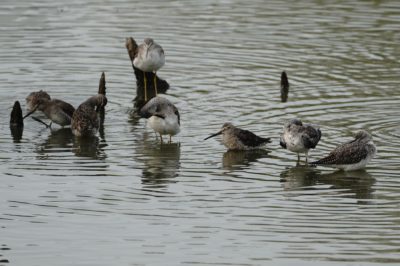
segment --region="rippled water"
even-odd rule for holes
[[[5,1],[0,3],[0,99],[1,103],[0,168],[0,265],[335,265],[356,265],[400,263],[400,123],[400,62],[400,4],[396,1],[323,1],[286,3],[282,1],[76,1]],[[182,129],[172,144],[160,145],[144,120],[138,120],[132,116],[135,80],[124,44],[129,35],[139,41],[151,35],[166,50],[166,64],[158,73],[170,83],[169,98],[180,108]],[[106,73],[108,103],[103,135],[88,141],[75,140],[69,129],[56,129],[52,132],[33,120],[27,118],[21,142],[13,141],[8,124],[12,103],[19,99],[25,109],[25,97],[32,91],[42,89],[77,106],[96,91],[102,70]],[[338,144],[350,139],[353,131],[363,128],[371,132],[378,147],[378,155],[364,171],[344,173],[328,169],[296,166],[296,155],[279,148],[279,137],[284,121],[294,117],[320,125],[323,137],[316,150],[309,153],[312,159],[322,156]],[[217,131],[226,120],[274,140],[268,149],[254,152],[229,152],[215,139],[203,141],[204,136]],[[287,71],[291,86],[287,103],[281,103],[279,81],[281,71]]]

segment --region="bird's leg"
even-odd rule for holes
[[[156,76],[156,72],[154,72],[154,83],[155,95],[156,97],[158,93],[157,90],[157,83]]]
[[[143,72],[144,78],[144,94],[145,102],[147,102],[147,80],[146,74],[147,73]]]
[[[305,153],[306,159],[306,165],[308,165],[308,152]]]
[[[170,134],[169,138],[170,136],[169,140],[169,143],[172,143],[172,136]]]
[[[161,133],[160,134],[161,143],[163,143],[163,139]]]

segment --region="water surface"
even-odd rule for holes
[[[0,265],[344,265],[400,264],[400,133],[399,48],[400,4],[396,1],[311,2],[253,1],[68,1],[5,1],[0,4],[0,82],[1,121],[0,154]],[[149,35],[162,45],[166,53],[166,64],[158,73],[172,85],[167,96],[180,109],[182,130],[172,143],[160,145],[144,120],[138,120],[132,115],[135,93],[135,80],[124,44],[125,38],[131,36],[139,42]],[[32,91],[41,89],[76,106],[96,92],[102,70],[106,73],[108,102],[103,133],[97,137],[83,141],[75,138],[68,129],[54,128],[52,132],[33,120],[26,119],[22,140],[14,142],[8,124],[13,101],[19,100],[25,109],[25,97]],[[345,173],[327,169],[296,166],[296,155],[279,148],[279,138],[284,122],[294,117],[320,125],[323,137],[316,150],[310,153],[312,160],[321,157],[338,144],[351,139],[352,133],[362,128],[371,131],[379,153],[365,170]],[[216,139],[202,140],[226,121],[273,139],[268,149],[254,152],[229,152]],[[279,81],[282,70],[288,73],[290,85],[288,102],[281,103]]]

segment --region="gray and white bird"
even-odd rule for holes
[[[286,124],[283,129],[283,133],[280,140],[280,145],[284,148],[290,151],[297,153],[298,157],[298,163],[300,160],[300,153],[305,153],[306,158],[306,162],[308,162],[308,153],[310,149],[314,149],[318,143],[321,137],[321,133],[320,129],[316,126],[311,124],[304,124],[298,119],[293,119]]]
[[[317,161],[311,163],[311,164],[324,166],[336,168],[346,171],[362,169],[368,164],[371,159],[375,157],[377,149],[375,145],[372,140],[372,136],[365,130],[361,130],[355,135],[355,139],[351,141],[338,146],[325,157]]]
[[[162,135],[170,135],[169,143],[172,137],[180,132],[180,115],[178,110],[176,106],[172,104],[169,100],[163,97],[157,96],[146,103],[141,109],[139,113],[140,116],[148,119],[148,124],[155,132],[159,133],[162,143],[163,141]]]
[[[133,61],[133,65],[144,72],[150,72],[154,72],[154,81],[155,96],[157,96],[157,90],[156,73],[165,63],[165,56],[163,48],[159,44],[155,43],[153,39],[149,38],[145,38],[143,43],[139,45],[137,49],[137,53]],[[145,101],[147,101],[147,79],[145,73],[144,74],[144,87]]]
[[[242,129],[236,127],[230,123],[224,123],[221,130],[216,133],[211,135],[203,140],[205,140],[222,134],[222,143],[230,150],[245,150],[258,149],[271,142],[270,138],[266,138],[260,137],[256,135],[250,131]]]

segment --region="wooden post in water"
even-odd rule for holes
[[[99,114],[100,121],[99,132],[101,138],[104,139],[104,126],[105,114],[105,110],[104,105],[97,110]],[[105,74],[103,71],[100,79],[99,82],[98,94],[103,94],[105,97],[106,95],[106,87]]]
[[[284,70],[281,75],[281,102],[287,102],[288,98],[289,88],[289,84],[286,72]]]
[[[19,101],[15,101],[13,108],[10,115],[10,126],[11,134],[15,142],[19,142],[22,137],[24,125],[23,120],[23,116],[21,107]]]
[[[144,97],[144,76],[145,74],[148,81],[153,81],[155,75],[156,79],[158,93],[165,93],[169,88],[168,82],[160,78],[152,72],[144,72],[134,66],[133,61],[137,54],[137,50],[138,46],[135,40],[131,37],[128,37],[125,44],[127,50],[136,79],[136,86],[137,84],[136,92],[136,96],[134,100],[135,104],[134,105],[135,109],[138,110],[146,103]],[[147,86],[148,100],[155,97],[155,90],[153,82],[147,82]]]

